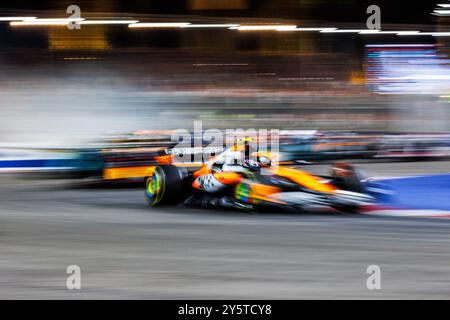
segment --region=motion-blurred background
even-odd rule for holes
[[[449,221],[400,219],[395,216],[450,217],[449,191],[450,123],[450,5],[449,1],[363,0],[17,0],[0,2],[0,298],[207,298],[269,299],[330,298],[449,298]],[[281,159],[289,165],[315,163],[304,170],[324,175],[330,166],[321,164],[342,159],[359,164],[377,184],[375,190],[390,202],[378,202],[372,214],[389,215],[385,218],[345,214],[315,215],[257,215],[180,207],[158,209],[147,206],[141,184],[131,184],[139,188],[111,188],[108,182],[145,180],[149,167],[157,163],[173,144],[170,137],[174,129],[193,129],[194,121],[202,121],[203,129],[280,129]],[[367,265],[378,264],[383,272],[382,290],[366,290]],[[82,290],[66,290],[66,267],[75,264],[82,269]],[[68,21],[43,19],[68,19],[67,8],[73,4],[81,9],[80,29],[67,29]],[[367,30],[368,6],[380,7],[381,30]]]
[[[448,36],[386,34],[332,33],[261,30],[257,31],[231,30],[227,28],[132,28],[122,24],[81,25],[80,30],[69,30],[65,25],[49,26],[13,26],[8,22],[0,22],[0,105],[0,143],[41,147],[74,145],[103,134],[141,130],[191,128],[194,120],[203,120],[206,127],[223,128],[247,127],[260,128],[339,130],[443,131],[449,129],[448,97],[450,85]],[[18,16],[44,18],[67,18],[66,7],[77,4],[81,9],[81,17],[87,19],[134,19],[144,22],[207,24],[270,25],[295,25],[299,28],[367,29],[367,7],[373,3],[381,6],[381,30],[434,32],[446,30],[449,19],[444,15],[431,15],[439,4],[433,2],[383,1],[267,0],[156,0],[136,1],[73,0],[67,1],[21,1],[1,2],[0,13],[3,17]]]
[[[264,128],[285,130],[281,141],[289,159],[320,159],[331,154],[333,158],[360,157],[446,157],[450,155],[450,114],[448,110],[450,100],[449,27],[450,15],[449,4],[432,2],[378,1],[381,30],[368,30],[367,22],[374,13],[368,9],[372,1],[268,0],[205,0],[87,1],[26,1],[4,2],[0,7],[0,109],[0,165],[4,171],[12,168],[105,167],[95,161],[106,161],[97,155],[82,164],[46,162],[42,160],[74,158],[74,154],[46,152],[53,149],[75,152],[78,159],[80,149],[109,152],[116,147],[142,147],[167,146],[172,129],[192,129],[195,121],[202,121],[203,128]],[[65,11],[71,5],[79,6],[82,21],[79,29],[68,29],[67,22],[57,23],[42,19],[67,19],[72,16]],[[153,156],[153,149],[131,149],[125,160],[145,161]],[[18,159],[35,161],[25,163],[7,162]]]

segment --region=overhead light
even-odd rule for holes
[[[132,24],[137,23],[140,21],[138,20],[83,20],[85,21],[81,21],[80,24],[87,25],[106,24]]]
[[[0,21],[28,21],[36,19],[36,17],[0,17]]]
[[[373,30],[365,30],[358,33],[361,34],[396,34],[400,31],[389,31]]]
[[[296,25],[287,25],[285,26],[281,26],[274,29],[277,31],[290,31],[298,29]]]
[[[404,33],[406,34],[401,34],[404,35],[421,36],[437,36],[435,37],[444,36],[450,36],[450,32],[421,32],[408,34],[407,35],[405,31]]]
[[[432,33],[431,35],[437,37],[446,36],[450,36],[450,32],[434,32],[436,33]]]
[[[335,29],[333,30],[323,30],[319,32],[321,33],[358,33],[368,30],[366,29]]]
[[[244,26],[231,27],[228,29],[233,29],[241,31],[283,31],[294,30],[298,27],[295,25],[246,25]]]
[[[190,24],[185,26],[188,28],[232,28],[239,27],[239,24]]]
[[[37,18],[33,19],[28,19],[31,20],[26,22],[35,23],[56,22],[68,22],[79,21],[86,20],[83,18]]]
[[[445,8],[450,8],[450,4],[438,4],[438,6]]]
[[[286,28],[282,29],[278,29],[277,31],[296,31],[303,32],[320,31],[330,31],[337,30],[337,28],[296,28],[288,29],[290,28]]]
[[[141,22],[137,23],[129,24],[129,27],[132,28],[181,28],[186,27],[192,23],[144,23]]]
[[[438,15],[450,15],[450,10],[435,10],[432,12]]]
[[[51,19],[34,19],[27,21],[14,21],[10,22],[11,27],[12,26],[54,26],[67,25],[68,23],[75,22],[80,22],[84,20],[83,18],[53,18]]]
[[[390,48],[403,47],[407,48],[424,47],[435,47],[435,45],[431,44],[382,44],[380,45],[366,45],[366,47],[371,48]]]
[[[402,36],[418,35],[420,34],[420,31],[401,31],[397,33],[397,35]]]

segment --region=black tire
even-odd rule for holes
[[[331,171],[331,175],[333,178],[333,183],[339,188],[349,191],[360,193],[364,193],[365,189],[364,185],[362,181],[363,179],[363,175],[361,171],[350,164],[341,162],[342,163],[337,163],[332,167]]]
[[[186,195],[185,180],[186,175],[184,171],[172,165],[166,165],[162,166],[157,166],[152,175],[146,179],[146,198],[150,206],[178,205],[180,203],[184,201]]]

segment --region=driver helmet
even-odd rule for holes
[[[251,159],[245,159],[242,165],[244,168],[254,171],[252,170],[256,170],[260,168],[260,163],[259,165],[258,161]]]

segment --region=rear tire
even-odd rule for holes
[[[150,206],[176,205],[184,201],[186,193],[185,182],[185,173],[177,168],[176,166],[170,165],[165,165],[163,166],[157,166],[150,177],[147,178],[146,183],[146,198]]]

